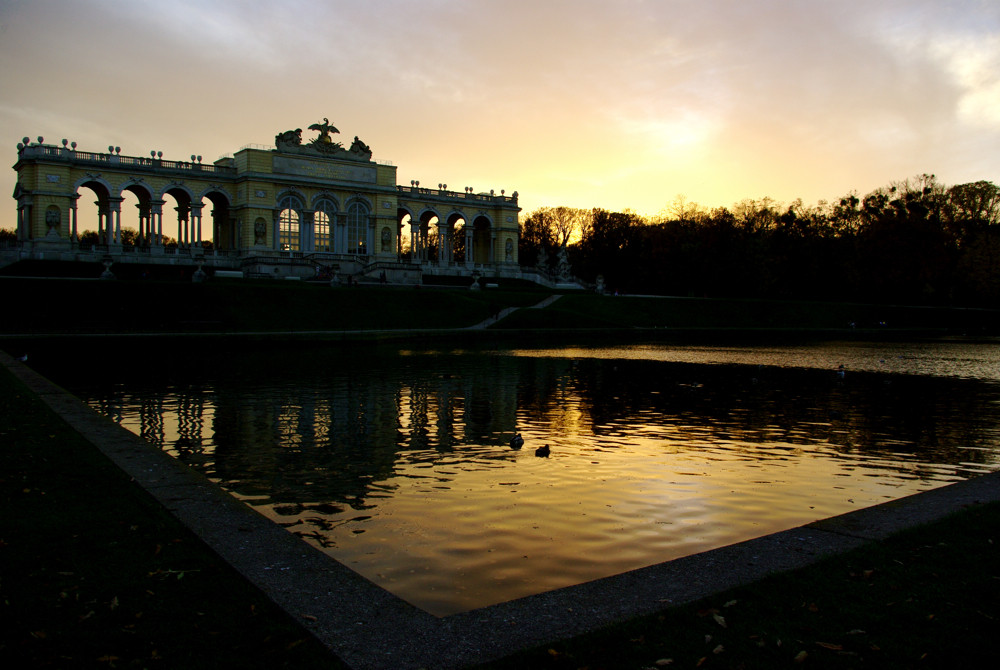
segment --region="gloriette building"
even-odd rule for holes
[[[398,282],[417,282],[426,275],[521,277],[518,262],[518,195],[450,188],[446,185],[396,184],[396,167],[387,161],[374,160],[371,148],[356,136],[348,147],[333,139],[338,130],[325,120],[308,127],[318,135],[304,142],[301,128],[277,134],[274,147],[247,146],[208,165],[195,155],[188,161],[165,160],[157,151],[147,156],[126,156],[115,146],[102,153],[77,150],[76,143],[46,144],[42,137],[17,144],[17,188],[17,257],[114,263],[193,264],[255,276],[384,278]],[[78,219],[89,206],[89,220],[97,219],[97,239],[82,240]],[[122,211],[126,192],[135,195],[138,211]]]

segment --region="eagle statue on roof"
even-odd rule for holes
[[[331,124],[329,122],[328,118],[324,117],[323,119],[323,123],[315,123],[309,126],[308,129],[320,132],[320,136],[312,141],[315,144],[333,144],[331,133],[339,133],[339,130]]]

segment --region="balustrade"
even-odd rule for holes
[[[118,154],[89,152],[48,145],[31,145],[23,148],[19,155],[24,158],[41,158],[63,160],[75,163],[109,166],[119,165],[131,169],[164,170],[236,175],[236,167],[184,161],[173,161],[150,157],[123,156]]]

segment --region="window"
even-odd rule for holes
[[[314,233],[315,251],[328,252],[332,251],[331,223],[334,219],[336,210],[336,206],[329,200],[320,200],[316,205],[314,217]]]
[[[360,201],[355,201],[348,207],[347,214],[347,253],[365,255],[368,253],[367,246],[367,237],[369,209],[365,203]]]
[[[299,212],[301,205],[296,198],[290,196],[282,199],[279,203],[279,249],[285,251],[300,251],[300,217]]]

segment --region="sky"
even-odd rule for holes
[[[209,162],[249,144],[270,145],[283,130],[303,128],[304,141],[315,136],[307,127],[328,117],[348,146],[356,134],[382,159],[397,165],[397,183],[518,192],[524,215],[542,206],[597,207],[656,215],[679,198],[710,208],[766,197],[786,204],[800,197],[807,206],[931,172],[947,186],[985,179],[1000,184],[1000,2],[993,0],[445,0],[170,0],[0,0],[0,127],[12,167],[21,137],[76,141],[80,150],[99,152],[114,144],[133,157],[161,150],[165,159],[186,160],[194,153]],[[0,209],[0,227],[14,228],[17,208],[13,199]],[[0,170],[0,191],[12,194],[17,174]]]

